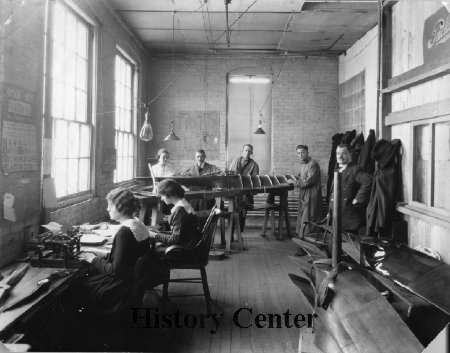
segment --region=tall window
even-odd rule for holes
[[[133,103],[134,71],[134,65],[126,58],[121,54],[117,54],[115,62],[115,137],[116,159],[116,168],[114,178],[114,182],[120,182],[130,180],[134,177],[135,147],[136,139]]]
[[[53,23],[50,42],[52,55],[51,82],[51,116],[53,120],[53,146],[52,175],[55,179],[56,193],[59,198],[91,190],[92,140],[92,128],[89,80],[92,63],[92,28],[84,19],[61,1],[57,1],[55,5]]]
[[[425,124],[419,124],[414,126],[414,149],[413,192],[413,200],[423,205],[431,207],[439,213],[450,214],[450,122],[447,117],[445,120],[437,119]]]

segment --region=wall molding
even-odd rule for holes
[[[439,226],[445,228],[450,229],[450,218],[419,208],[417,208],[408,204],[399,204],[396,208],[399,212],[405,215],[410,216],[433,225]]]
[[[393,112],[386,116],[385,121],[385,125],[392,125],[404,123],[414,121],[434,118],[446,115],[450,115],[450,98],[439,102],[434,102],[411,108],[399,111]]]

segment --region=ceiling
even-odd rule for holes
[[[128,26],[141,41],[151,54],[207,54],[223,52],[236,53],[281,53],[313,55],[339,55],[349,48],[378,22],[378,0],[203,0],[110,0],[109,2]],[[229,2],[228,9],[228,34],[227,31],[227,15],[225,2]]]

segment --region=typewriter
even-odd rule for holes
[[[83,263],[79,260],[77,256],[80,252],[80,239],[83,234],[83,232],[78,227],[65,231],[67,232],[57,232],[47,231],[32,238],[28,243],[28,247],[30,250],[34,250],[34,255],[31,257],[30,262],[31,266],[38,267],[65,268],[79,268],[83,266]]]

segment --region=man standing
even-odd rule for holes
[[[249,157],[253,154],[253,146],[250,144],[245,144],[242,149],[241,156],[233,160],[231,163],[229,170],[235,172],[240,175],[259,175],[259,167],[257,163]],[[249,209],[253,208],[254,203],[252,194],[243,194],[240,204],[241,211],[240,212],[240,229],[243,233],[247,211]]]
[[[366,172],[360,167],[352,162],[352,151],[349,145],[342,144],[337,147],[336,156],[338,165],[337,168],[342,175],[342,190],[341,192],[343,201],[342,218],[342,229],[347,232],[358,233],[360,228],[365,225],[365,213],[368,202],[369,202],[373,178],[370,174]]]
[[[241,175],[259,175],[259,167],[257,163],[249,157],[253,154],[253,146],[250,144],[245,144],[242,149],[241,156],[237,158],[232,161],[229,170],[234,171]]]
[[[309,156],[308,146],[304,145],[298,145],[296,148],[297,155],[300,161],[300,168],[297,181],[289,180],[288,182],[300,188],[296,232],[300,235],[304,234],[306,235],[312,230],[310,226],[303,233],[304,221],[318,222],[320,220],[322,199],[321,188],[321,176],[319,164]]]
[[[183,174],[189,176],[197,176],[217,174],[221,173],[220,169],[214,165],[205,162],[206,156],[206,152],[202,149],[198,149],[195,154],[196,163],[184,172]],[[193,199],[189,201],[195,211],[210,209],[215,205],[215,199],[203,200],[205,199]],[[206,188],[193,186],[188,189],[193,190],[201,190]]]

